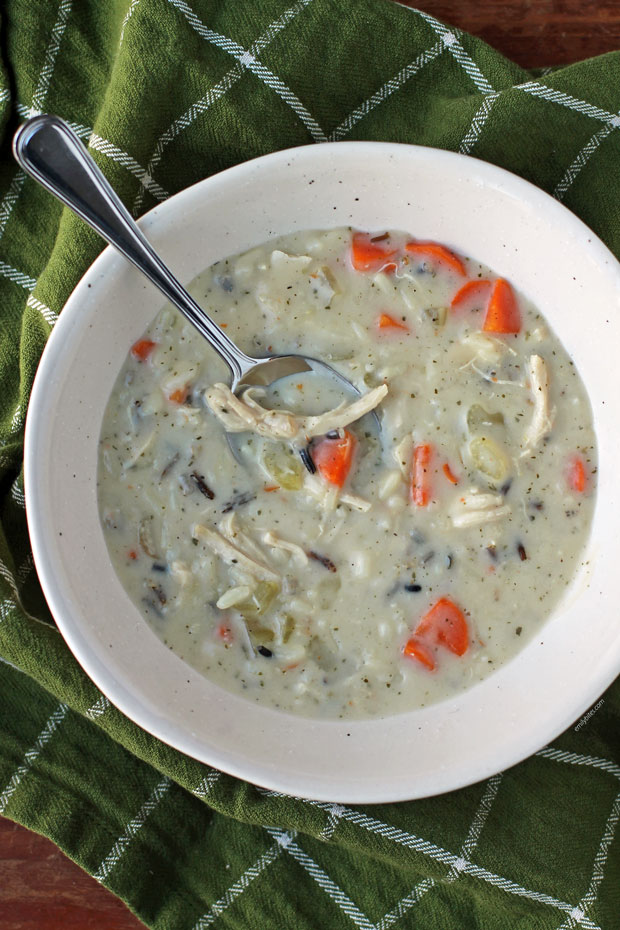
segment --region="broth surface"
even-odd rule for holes
[[[214,265],[196,278],[189,290],[234,341],[250,355],[302,353],[327,361],[365,394],[386,383],[388,392],[377,408],[381,431],[370,416],[310,438],[278,439],[252,431],[227,434],[231,413],[224,394],[214,401],[213,384],[230,381],[228,369],[197,332],[172,308],[164,308],[129,354],[108,403],[101,432],[98,486],[101,519],[110,557],[122,585],[156,634],[188,663],[226,689],[273,707],[309,716],[355,718],[397,713],[441,700],[478,681],[515,655],[540,627],[578,570],[593,511],[596,474],[595,438],[586,390],[569,356],[536,308],[486,267],[398,232],[372,236],[343,229],[290,235]],[[308,415],[320,415],[344,399],[334,384],[313,374],[287,378],[252,403]]]

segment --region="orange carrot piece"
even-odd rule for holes
[[[234,637],[232,629],[226,624],[222,623],[223,624],[218,625],[216,632],[219,639],[225,643],[230,643],[233,641]]]
[[[157,344],[151,340],[143,339],[144,340],[139,340],[132,346],[131,351],[132,356],[137,360],[141,362],[146,361]]]
[[[321,476],[327,481],[339,487],[344,485],[350,472],[357,444],[357,440],[353,434],[345,429],[344,436],[331,439],[326,437],[312,447],[312,458]]]
[[[180,405],[184,404],[187,399],[188,393],[188,387],[183,387],[177,389],[173,391],[168,395],[168,399],[172,402]]]
[[[271,486],[266,486],[262,489],[266,492],[273,492],[279,489],[281,487],[278,485],[269,485]]]
[[[395,329],[410,332],[409,327],[403,322],[396,319],[388,313],[381,313],[377,319],[376,324],[379,329]]]
[[[405,249],[408,253],[419,256],[444,265],[460,275],[466,276],[467,272],[463,261],[453,252],[446,247],[438,243],[432,242],[418,242],[413,241],[406,243]]]
[[[351,245],[351,258],[352,264],[355,270],[364,272],[373,271],[379,271],[397,254],[397,250],[385,248],[377,243],[373,243],[369,235],[362,233],[354,233]]]
[[[483,327],[483,331],[504,334],[514,334],[519,333],[521,326],[521,316],[516,296],[512,287],[505,279],[500,278],[495,281],[489,301]]]
[[[465,305],[470,303],[471,301],[484,298],[491,286],[491,281],[484,279],[477,279],[465,283],[456,293],[452,299],[451,306],[452,310],[460,309]]]
[[[583,459],[580,455],[576,454],[569,461],[567,469],[567,482],[570,489],[577,493],[584,493],[587,486],[587,478],[586,467]]]
[[[413,636],[406,644],[403,650],[404,655],[415,659],[431,671],[435,670],[435,659],[432,651],[425,643]]]
[[[421,444],[414,447],[413,452],[411,479],[411,501],[418,506],[427,506],[431,498],[430,473],[430,464],[432,456],[432,446],[429,444]]]
[[[459,483],[459,479],[454,475],[448,463],[443,463],[442,470],[447,479],[454,485],[456,485]]]
[[[431,642],[441,644],[456,655],[461,656],[467,651],[469,644],[469,633],[466,619],[461,609],[449,598],[443,597],[438,600],[422,618],[415,631],[415,635],[427,639]]]
[[[137,560],[138,559],[138,555],[136,551],[131,549],[128,553],[128,558],[133,561]]]

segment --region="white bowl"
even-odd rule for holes
[[[309,720],[254,705],[206,680],[163,646],[130,601],[112,569],[99,522],[96,495],[97,445],[104,408],[126,353],[163,304],[162,299],[135,269],[108,247],[73,291],[45,349],[33,390],[26,431],[26,493],[29,524],[36,565],[50,608],[68,645],[89,676],[122,712],[153,735],[195,758],[259,785],[313,799],[366,803],[416,798],[456,789],[515,764],[551,740],[584,712],[620,671],[620,627],[617,592],[620,513],[620,392],[618,386],[620,265],[593,233],[560,204],[528,183],[490,164],[449,152],[404,145],[354,142],[311,146],[280,152],[237,166],[181,192],[147,214],[140,226],[185,284],[212,262],[293,230],[351,225],[363,229],[394,228],[449,244],[512,280],[543,312],[574,359],[589,392],[599,444],[598,496],[588,550],[588,562],[537,636],[512,661],[469,690],[434,706],[382,719],[348,722]]]

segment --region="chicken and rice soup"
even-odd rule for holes
[[[352,403],[331,381],[314,374],[286,377],[268,390],[250,388],[238,398],[230,393],[228,368],[177,311],[165,307],[130,351],[107,406],[101,433],[98,487],[101,518],[110,557],[124,588],[157,635],[184,660],[221,686],[272,707],[309,716],[358,718],[396,713],[433,703],[477,682],[513,656],[538,631],[579,568],[591,520],[596,478],[595,439],[587,394],[572,361],[539,312],[510,283],[473,260],[443,246],[396,232],[372,234],[343,229],[289,235],[209,267],[189,289],[239,347],[253,356],[297,352],[325,360],[355,384],[362,396]]]

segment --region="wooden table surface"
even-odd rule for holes
[[[620,48],[620,0],[415,0],[400,0],[406,5],[422,9],[447,22],[477,35],[523,67],[532,67],[563,64]],[[50,842],[0,817],[0,930],[125,930],[143,930],[143,926],[122,903],[69,860]]]

